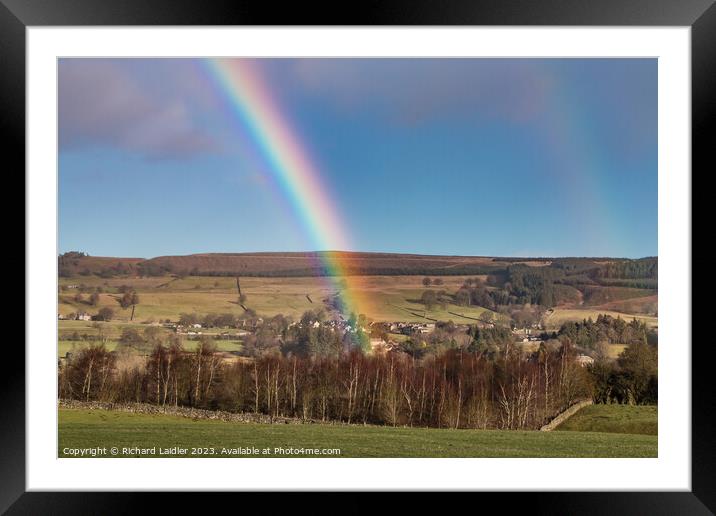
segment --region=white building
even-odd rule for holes
[[[587,355],[579,354],[575,359],[578,364],[583,367],[588,365],[592,365],[594,363],[594,359],[591,357]]]

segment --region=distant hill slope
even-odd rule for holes
[[[217,274],[303,276],[331,274],[326,268],[326,262],[339,261],[343,269],[350,274],[485,274],[505,266],[505,263],[497,263],[488,257],[434,256],[406,254],[335,252],[305,253],[296,253],[199,254],[186,256],[168,256],[154,258],[146,261],[143,266],[171,271],[188,271],[193,274]]]
[[[208,253],[179,256],[162,256],[148,259],[101,257],[86,256],[81,253],[67,253],[59,258],[60,275],[65,277],[90,274],[110,276],[125,275],[160,275],[164,274],[197,275],[287,276],[311,276],[331,274],[325,263],[338,260],[347,274],[434,274],[438,275],[485,274],[504,268],[509,262],[497,261],[491,257],[441,256],[409,254],[341,252],[259,252],[255,253]],[[534,265],[548,265],[548,261],[534,262]]]
[[[72,252],[61,255],[58,259],[58,269],[60,277],[67,277],[87,275],[102,275],[109,277],[137,274],[139,265],[147,260],[140,258],[104,257],[88,256],[82,253]]]
[[[66,253],[60,256],[58,262],[60,276],[69,277],[93,274],[108,277],[130,275],[154,276],[170,274],[182,275],[249,276],[317,276],[335,273],[325,265],[339,261],[345,274],[362,275],[472,275],[503,274],[510,268],[527,266],[534,271],[550,269],[559,274],[566,274],[578,283],[604,284],[609,279],[601,277],[603,271],[620,274],[623,267],[616,266],[626,263],[640,271],[649,265],[648,276],[656,276],[656,258],[629,260],[613,258],[498,258],[479,256],[445,256],[410,254],[326,251],[321,252],[204,253],[181,256],[162,256],[148,259],[132,258],[95,257],[76,252]]]

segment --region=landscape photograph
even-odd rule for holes
[[[435,58],[65,58],[58,60],[57,453],[59,458],[308,458],[654,458],[658,456],[658,229],[657,59]]]

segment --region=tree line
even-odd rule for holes
[[[651,279],[658,279],[658,258],[654,257],[649,257],[635,260],[626,260],[610,262],[598,268],[595,272],[595,277],[600,278]]]
[[[602,342],[611,343],[631,344],[646,343],[649,338],[655,339],[656,335],[651,333],[644,322],[640,321],[635,318],[628,322],[619,317],[614,317],[604,314],[600,314],[595,321],[589,318],[579,322],[570,321],[563,324],[558,332],[558,336],[568,338],[578,346],[587,349],[595,349],[597,344]]]
[[[275,348],[265,348],[252,359],[240,359],[230,364],[222,360],[213,341],[202,338],[193,352],[186,351],[179,336],[153,333],[151,351],[144,357],[108,351],[103,344],[93,344],[77,353],[61,364],[59,378],[60,397],[111,402],[144,402],[164,406],[183,406],[240,412],[255,412],[275,416],[372,424],[461,428],[536,429],[577,400],[590,397],[602,402],[637,403],[656,402],[656,347],[643,343],[627,348],[617,363],[599,362],[592,367],[581,367],[575,359],[576,350],[568,338],[554,346],[542,345],[536,353],[524,353],[511,344],[502,345],[498,354],[486,352],[479,343],[485,336],[482,329],[468,349],[454,348],[417,358],[406,353],[366,354],[356,345],[338,353],[339,344],[332,352],[303,353],[278,341]],[[309,331],[306,336],[309,347],[312,341]]]
[[[267,354],[250,361],[240,361],[229,365],[221,362],[211,341],[202,341],[194,353],[186,353],[178,340],[156,345],[141,367],[121,367],[116,356],[101,345],[88,347],[61,368],[59,380],[60,397],[118,402],[145,402],[159,405],[187,406],[218,410],[264,413],[275,416],[372,424],[462,428],[536,429],[574,401],[590,394],[588,372],[574,363],[572,352],[567,346],[553,353],[545,352],[538,360],[526,361],[516,352],[506,354],[501,360],[493,361],[480,354],[452,351],[423,360],[416,360],[404,354],[366,355],[356,350],[339,356],[302,357],[298,355]]]

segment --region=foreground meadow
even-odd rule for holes
[[[649,435],[562,431],[558,432],[438,429],[418,428],[308,424],[294,425],[236,423],[210,420],[194,420],[178,416],[137,414],[114,411],[74,409],[60,409],[58,456],[67,457],[66,448],[117,447],[163,448],[180,447],[188,449],[195,447],[213,448],[215,456],[237,456],[228,452],[222,453],[222,449],[254,447],[258,449],[268,448],[272,451],[267,455],[238,455],[243,456],[278,456],[274,448],[340,448],[340,457],[592,457],[657,457],[657,436]]]
[[[562,431],[600,432],[657,435],[658,431],[658,409],[656,405],[635,406],[625,405],[605,405],[601,404],[584,407],[554,430]]]

